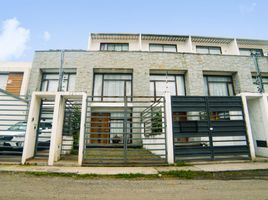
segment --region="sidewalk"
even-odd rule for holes
[[[187,170],[194,171],[213,172],[232,171],[255,170],[263,170],[268,169],[268,162],[248,162],[246,163],[233,163],[211,164],[205,164],[189,166],[177,167],[173,166],[159,167],[77,167],[47,166],[15,165],[0,165],[0,172],[38,172],[59,173],[82,174],[110,175],[123,174],[142,174],[149,175],[158,174],[164,171],[189,171]]]

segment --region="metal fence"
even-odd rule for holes
[[[97,97],[88,97],[87,102],[84,157],[83,164],[88,165],[109,164],[107,165],[128,164],[138,165],[155,164],[166,164],[166,128],[165,105],[165,101],[164,97],[158,97],[156,101],[154,97],[135,97],[105,97],[101,98]],[[100,101],[100,99],[104,99],[104,101]]]
[[[174,139],[174,152],[176,161],[187,160],[213,160],[236,159],[250,159],[248,140],[247,137],[243,111],[241,97],[198,97],[172,96],[173,129]]]
[[[23,149],[26,130],[27,125],[28,105],[28,100],[26,100],[25,96],[16,96],[9,93],[5,91],[0,89],[0,161],[8,161],[10,162],[15,161],[19,162],[21,159]]]

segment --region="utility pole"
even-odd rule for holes
[[[260,70],[258,62],[258,56],[261,56],[256,52],[251,52],[251,55],[253,59],[255,66],[257,74],[256,75],[256,82],[257,88],[259,93],[263,93],[264,91],[263,83]]]
[[[63,70],[64,58],[64,50],[59,51],[61,52],[61,58],[59,72],[59,78],[58,91],[62,91],[63,76],[64,72]]]

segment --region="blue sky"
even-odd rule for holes
[[[31,61],[35,50],[60,49],[87,49],[88,34],[91,32],[122,32],[172,34],[216,36],[251,38],[268,39],[268,0],[157,0],[99,0],[97,1],[83,0],[2,0],[0,6],[0,60]]]

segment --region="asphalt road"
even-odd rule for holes
[[[93,180],[95,179],[81,179],[69,177],[58,177],[36,176],[21,174],[16,174],[0,173],[0,199],[47,199],[45,200],[52,199],[95,199],[124,200],[128,199],[163,200],[174,199],[179,200],[188,199],[214,199],[212,200],[218,199],[222,200],[227,199],[243,200],[252,199],[256,200],[261,199],[261,200],[268,199],[268,180],[191,180],[168,179],[166,180],[157,179],[153,180],[133,180],[104,178]]]

